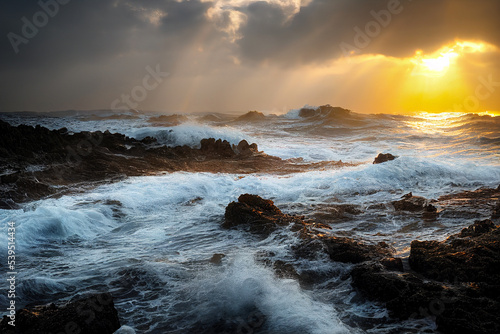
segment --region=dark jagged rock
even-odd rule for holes
[[[429,200],[423,197],[417,196],[413,196],[412,193],[407,193],[409,194],[404,195],[401,200],[392,202],[394,208],[398,211],[405,211],[414,212],[423,211],[432,213],[438,211],[433,205],[429,204]]]
[[[381,153],[374,159],[373,164],[379,164],[390,161],[394,160],[398,157],[389,153],[383,154],[385,153]]]
[[[13,333],[34,334],[65,333],[94,334],[111,334],[120,328],[120,324],[117,311],[114,306],[113,299],[111,295],[107,293],[93,295],[59,306],[52,304],[44,306],[37,306],[32,308],[19,310],[16,315],[15,322],[15,329],[8,324],[9,319],[6,315],[0,323],[0,332],[7,334]]]
[[[279,227],[291,226],[292,231],[299,231],[301,236],[302,242],[293,246],[295,253],[298,257],[311,258],[315,257],[319,252],[325,253],[329,256],[331,260],[346,263],[359,263],[365,261],[386,257],[391,255],[392,251],[386,244],[372,245],[348,238],[344,237],[327,236],[316,229],[330,229],[329,226],[304,221],[301,217],[296,217],[285,214],[270,201],[255,195],[244,194],[240,196],[237,202],[233,202],[228,205],[226,209],[224,227],[229,228],[242,225],[248,228],[252,232],[264,235],[268,235],[273,232]]]
[[[424,283],[421,279],[410,273],[397,273],[387,271],[381,264],[374,262],[368,262],[357,266],[352,270],[351,275],[353,282],[353,286],[365,296],[370,299],[385,303],[392,317],[407,319],[411,317],[415,317],[419,318],[425,316],[418,313],[420,309],[427,309],[431,301],[440,296],[443,290],[442,285],[435,283]]]
[[[494,220],[500,220],[500,200],[498,200],[496,205],[492,213],[491,219]]]
[[[326,252],[329,256],[331,260],[346,263],[359,263],[375,259],[379,259],[383,257],[391,255],[392,250],[384,245],[372,245],[348,238],[344,237],[324,237],[319,240],[324,244]]]
[[[221,139],[215,140],[213,137],[208,139],[204,139],[200,141],[201,145],[200,152],[207,154],[218,155],[222,157],[233,157],[237,154],[233,150],[230,143],[226,140],[222,141]]]
[[[280,226],[286,226],[293,222],[297,222],[297,219],[291,216],[284,214],[274,205],[273,201],[263,199],[257,195],[244,194],[239,197],[237,202],[232,202],[226,207],[225,216],[225,220],[223,224],[223,228],[230,228],[242,225],[246,226],[253,232],[260,234],[267,235],[273,232]]]
[[[388,270],[404,272],[404,268],[403,263],[401,258],[388,257],[381,260],[380,259],[380,263]]]
[[[500,229],[490,221],[478,222],[443,242],[431,241],[422,242],[414,241],[411,248],[410,265],[414,271],[406,272],[401,258],[393,258],[391,247],[384,243],[373,245],[348,238],[326,235],[320,230],[326,227],[284,214],[271,202],[254,195],[242,195],[238,203],[232,203],[228,206],[226,223],[230,226],[246,225],[252,231],[266,235],[280,227],[291,225],[291,230],[299,233],[300,241],[292,247],[296,256],[303,258],[314,258],[319,254],[327,254],[332,261],[357,264],[350,272],[353,287],[368,299],[384,303],[391,317],[401,319],[433,317],[441,333],[496,333],[500,331],[500,316],[498,312],[500,305]],[[278,276],[297,279],[304,287],[326,280],[318,272],[304,271],[298,273],[292,264],[281,261],[266,260],[272,265]],[[418,208],[425,208],[420,198]],[[406,199],[414,198],[410,193]]]
[[[500,307],[500,238],[500,228],[488,220],[477,222],[442,242],[434,241],[412,241],[409,262],[414,272],[402,273],[387,271],[386,259],[378,262],[365,262],[355,267],[351,273],[354,287],[369,299],[385,303],[390,315],[399,319],[434,317],[439,331],[443,333],[500,333],[500,315],[497,311]],[[425,276],[425,281],[414,273]]]
[[[296,279],[300,280],[300,276],[297,272],[293,265],[289,263],[287,263],[281,260],[276,260],[273,264],[273,268],[278,278],[289,278]]]
[[[477,282],[482,282],[495,285],[500,284],[500,228],[494,225],[492,221],[486,220],[484,221],[479,221],[469,227],[462,230],[459,234],[452,236],[443,242],[431,241],[413,241],[411,245],[411,251],[409,259],[410,266],[416,271],[430,278],[442,281]]]
[[[460,333],[469,334],[500,333],[500,317],[498,311],[500,307],[499,296],[500,290],[490,291],[481,291],[472,287],[468,288],[462,288],[456,291],[455,296],[442,299],[442,309],[436,309],[443,312],[441,313],[437,312],[436,319],[436,323],[439,331],[446,334],[451,334]],[[435,301],[435,304],[439,306]]]
[[[256,143],[248,144],[247,140],[241,140],[237,146],[233,146],[234,151],[242,156],[247,156],[252,155],[256,153],[258,153],[258,147]]]

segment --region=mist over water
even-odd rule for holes
[[[431,330],[433,325],[421,320],[393,323],[376,320],[386,318],[386,311],[377,305],[357,300],[348,280],[342,279],[348,265],[334,264],[321,258],[311,261],[293,259],[290,250],[297,240],[294,234],[286,230],[277,232],[263,240],[242,231],[221,229],[225,207],[246,192],[272,200],[285,212],[316,218],[331,204],[354,204],[363,212],[354,219],[323,220],[333,227],[333,234],[353,236],[374,242],[384,241],[394,246],[404,257],[412,239],[441,239],[472,223],[477,217],[458,221],[444,217],[434,222],[422,222],[417,219],[389,213],[379,214],[376,204],[392,202],[408,192],[431,199],[451,192],[498,186],[500,179],[500,117],[469,115],[363,115],[352,113],[333,113],[305,118],[293,110],[287,114],[255,121],[237,121],[223,115],[211,118],[188,114],[188,120],[176,125],[150,119],[158,115],[134,112],[127,117],[101,112],[42,117],[35,114],[1,114],[0,118],[14,124],[40,124],[52,129],[66,127],[71,131],[112,131],[139,139],[149,136],[157,139],[159,144],[198,146],[201,139],[211,137],[224,139],[234,144],[243,139],[257,143],[264,153],[287,159],[300,159],[311,162],[340,160],[355,163],[352,167],[318,170],[286,175],[244,175],[177,172],[163,175],[135,177],[82,192],[26,204],[20,210],[0,210],[0,243],[7,244],[6,221],[16,221],[17,230],[20,306],[44,303],[88,292],[111,291],[123,324],[132,327],[139,333],[187,333],[195,327],[199,332],[220,320],[232,323],[236,333],[415,333]],[[263,259],[270,254],[273,258],[290,261],[300,270],[314,269],[325,272],[328,281],[304,290],[295,280],[278,278]],[[373,158],[380,152],[396,154],[399,159],[378,165],[372,165]],[[209,262],[213,254],[225,254],[219,266]],[[6,296],[0,294],[0,305],[7,305]]]

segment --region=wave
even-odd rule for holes
[[[171,146],[181,146],[186,145],[195,148],[199,148],[201,139],[212,138],[226,140],[232,144],[237,145],[241,140],[245,139],[249,141],[253,140],[249,136],[238,130],[227,126],[223,127],[216,127],[205,125],[184,123],[174,127],[147,127],[125,130],[125,134],[130,137],[141,140],[147,137],[152,137],[157,139],[159,144]]]
[[[2,226],[7,226],[7,222],[16,221],[16,241],[25,249],[29,249],[29,246],[45,244],[68,242],[79,242],[85,240],[91,239],[102,233],[110,230],[114,225],[112,218],[113,213],[111,208],[93,204],[93,206],[88,208],[77,207],[71,208],[68,204],[73,201],[69,197],[64,197],[58,200],[47,200],[34,203],[34,208],[26,211],[20,210],[0,210],[0,217],[3,217],[2,222]],[[37,206],[37,203],[44,205]]]
[[[204,327],[215,323],[221,319],[233,321],[238,332],[250,332],[263,330],[272,333],[294,333],[301,332],[314,334],[333,333],[352,333],[349,329],[340,321],[334,308],[330,305],[314,300],[306,293],[301,290],[297,282],[287,279],[278,279],[271,270],[255,263],[253,256],[240,254],[223,270],[216,269],[204,273],[189,283],[185,288],[187,294],[184,298],[196,307],[187,312],[183,317],[200,324]]]

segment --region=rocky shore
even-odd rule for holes
[[[226,207],[222,229],[238,229],[262,239],[281,232],[289,238],[291,232],[296,238],[290,242],[291,259],[311,261],[320,257],[329,262],[347,264],[348,273],[340,278],[352,286],[358,298],[377,303],[387,309],[389,318],[396,321],[425,318],[433,320],[439,333],[500,333],[500,186],[447,194],[433,200],[409,193],[392,202],[373,204],[370,210],[391,210],[399,215],[415,217],[423,221],[435,221],[438,217],[456,220],[457,232],[444,240],[413,240],[408,256],[402,256],[387,242],[373,242],[348,235],[335,235],[335,224],[329,223],[363,214],[363,208],[349,204],[325,204],[315,212],[304,212],[302,216],[284,213],[270,200],[251,194],[244,194]],[[20,126],[16,128],[0,120],[0,209],[16,209],[21,203],[75,191],[78,186],[90,187],[128,177],[178,171],[245,174],[262,173],[283,174],[350,166],[341,162],[304,163],[298,160],[282,160],[259,151],[257,145],[242,141],[237,145],[214,138],[203,139],[197,148],[185,146],[172,147],[162,146],[153,138],[138,140],[107,132],[91,132],[71,133],[67,129],[49,130],[43,127]],[[28,307],[16,313],[16,328],[23,333],[57,333],[62,332],[95,333],[114,333],[120,326],[119,316],[109,293],[74,298],[66,303]],[[327,273],[301,268],[292,260],[276,259],[270,254],[263,254],[259,261],[273,269],[278,277],[296,279],[304,289],[325,281]],[[221,321],[212,328],[194,327],[192,333],[208,333],[235,332],[239,326]],[[373,163],[386,163],[398,158],[388,153],[379,155]],[[222,265],[225,255],[217,253],[208,261],[214,265]],[[11,333],[6,315],[0,323],[0,332]],[[462,221],[476,219],[473,225]],[[251,311],[264,317],[257,308]]]
[[[71,133],[66,129],[52,130],[39,126],[34,127],[23,125],[14,127],[0,119],[0,208],[7,209],[17,208],[19,203],[35,200],[49,196],[56,196],[72,190],[79,185],[88,186],[93,183],[111,182],[129,176],[151,175],[163,172],[173,172],[177,171],[245,174],[264,172],[268,173],[285,174],[318,169],[342,167],[350,164],[335,161],[315,163],[306,163],[296,160],[284,160],[259,152],[256,144],[250,144],[244,140],[237,145],[232,145],[228,142],[213,138],[203,139],[197,149],[187,146],[170,147],[159,145],[155,138],[147,137],[140,141],[117,133],[103,132],[89,132]]]
[[[391,317],[396,319],[429,318],[435,321],[438,331],[442,333],[500,333],[500,327],[500,254],[500,229],[498,216],[498,201],[500,189],[496,189],[480,189],[476,191],[449,195],[440,198],[441,204],[454,205],[465,197],[484,202],[497,202],[490,219],[479,221],[442,241],[412,241],[409,258],[399,258],[390,246],[383,242],[375,244],[363,240],[329,235],[330,227],[296,216],[285,214],[270,201],[255,195],[244,194],[236,201],[227,206],[223,228],[240,228],[265,238],[279,229],[289,229],[298,233],[300,241],[292,247],[296,257],[310,259],[325,253],[331,261],[354,264],[350,272],[351,285],[362,297],[385,305]],[[313,283],[322,274],[311,272],[300,272],[289,262],[266,260],[275,270],[277,275],[296,279],[305,285]],[[418,211],[436,214],[436,208],[425,199],[408,194],[393,204],[396,210]]]

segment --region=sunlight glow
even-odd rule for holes
[[[441,54],[441,56],[437,58],[431,59],[422,59],[423,64],[431,71],[437,72],[441,72],[447,70],[449,67],[453,59],[459,56],[457,53],[450,51],[451,52]]]
[[[410,60],[415,66],[412,73],[414,75],[423,75],[429,77],[440,77],[444,76],[451,66],[455,64],[456,60],[460,57],[470,53],[481,53],[495,50],[495,47],[489,44],[483,42],[461,41],[456,41],[453,43],[443,47],[434,53],[429,55],[424,55],[423,50],[417,50],[415,56]]]
[[[425,112],[421,112],[414,115],[415,117],[414,119],[405,122],[406,125],[423,133],[430,134],[441,133],[445,130],[456,125],[455,122],[459,121],[460,117],[467,115],[467,113],[454,112],[432,113]]]
[[[445,50],[447,51],[440,52],[438,56],[423,56],[423,52],[420,50],[417,51],[415,57],[410,61],[416,65],[413,71],[412,75],[422,75],[430,77],[440,77],[444,75],[449,68],[460,55],[452,49]]]
[[[500,111],[485,111],[478,114],[481,116],[487,116],[496,117],[500,117]]]

